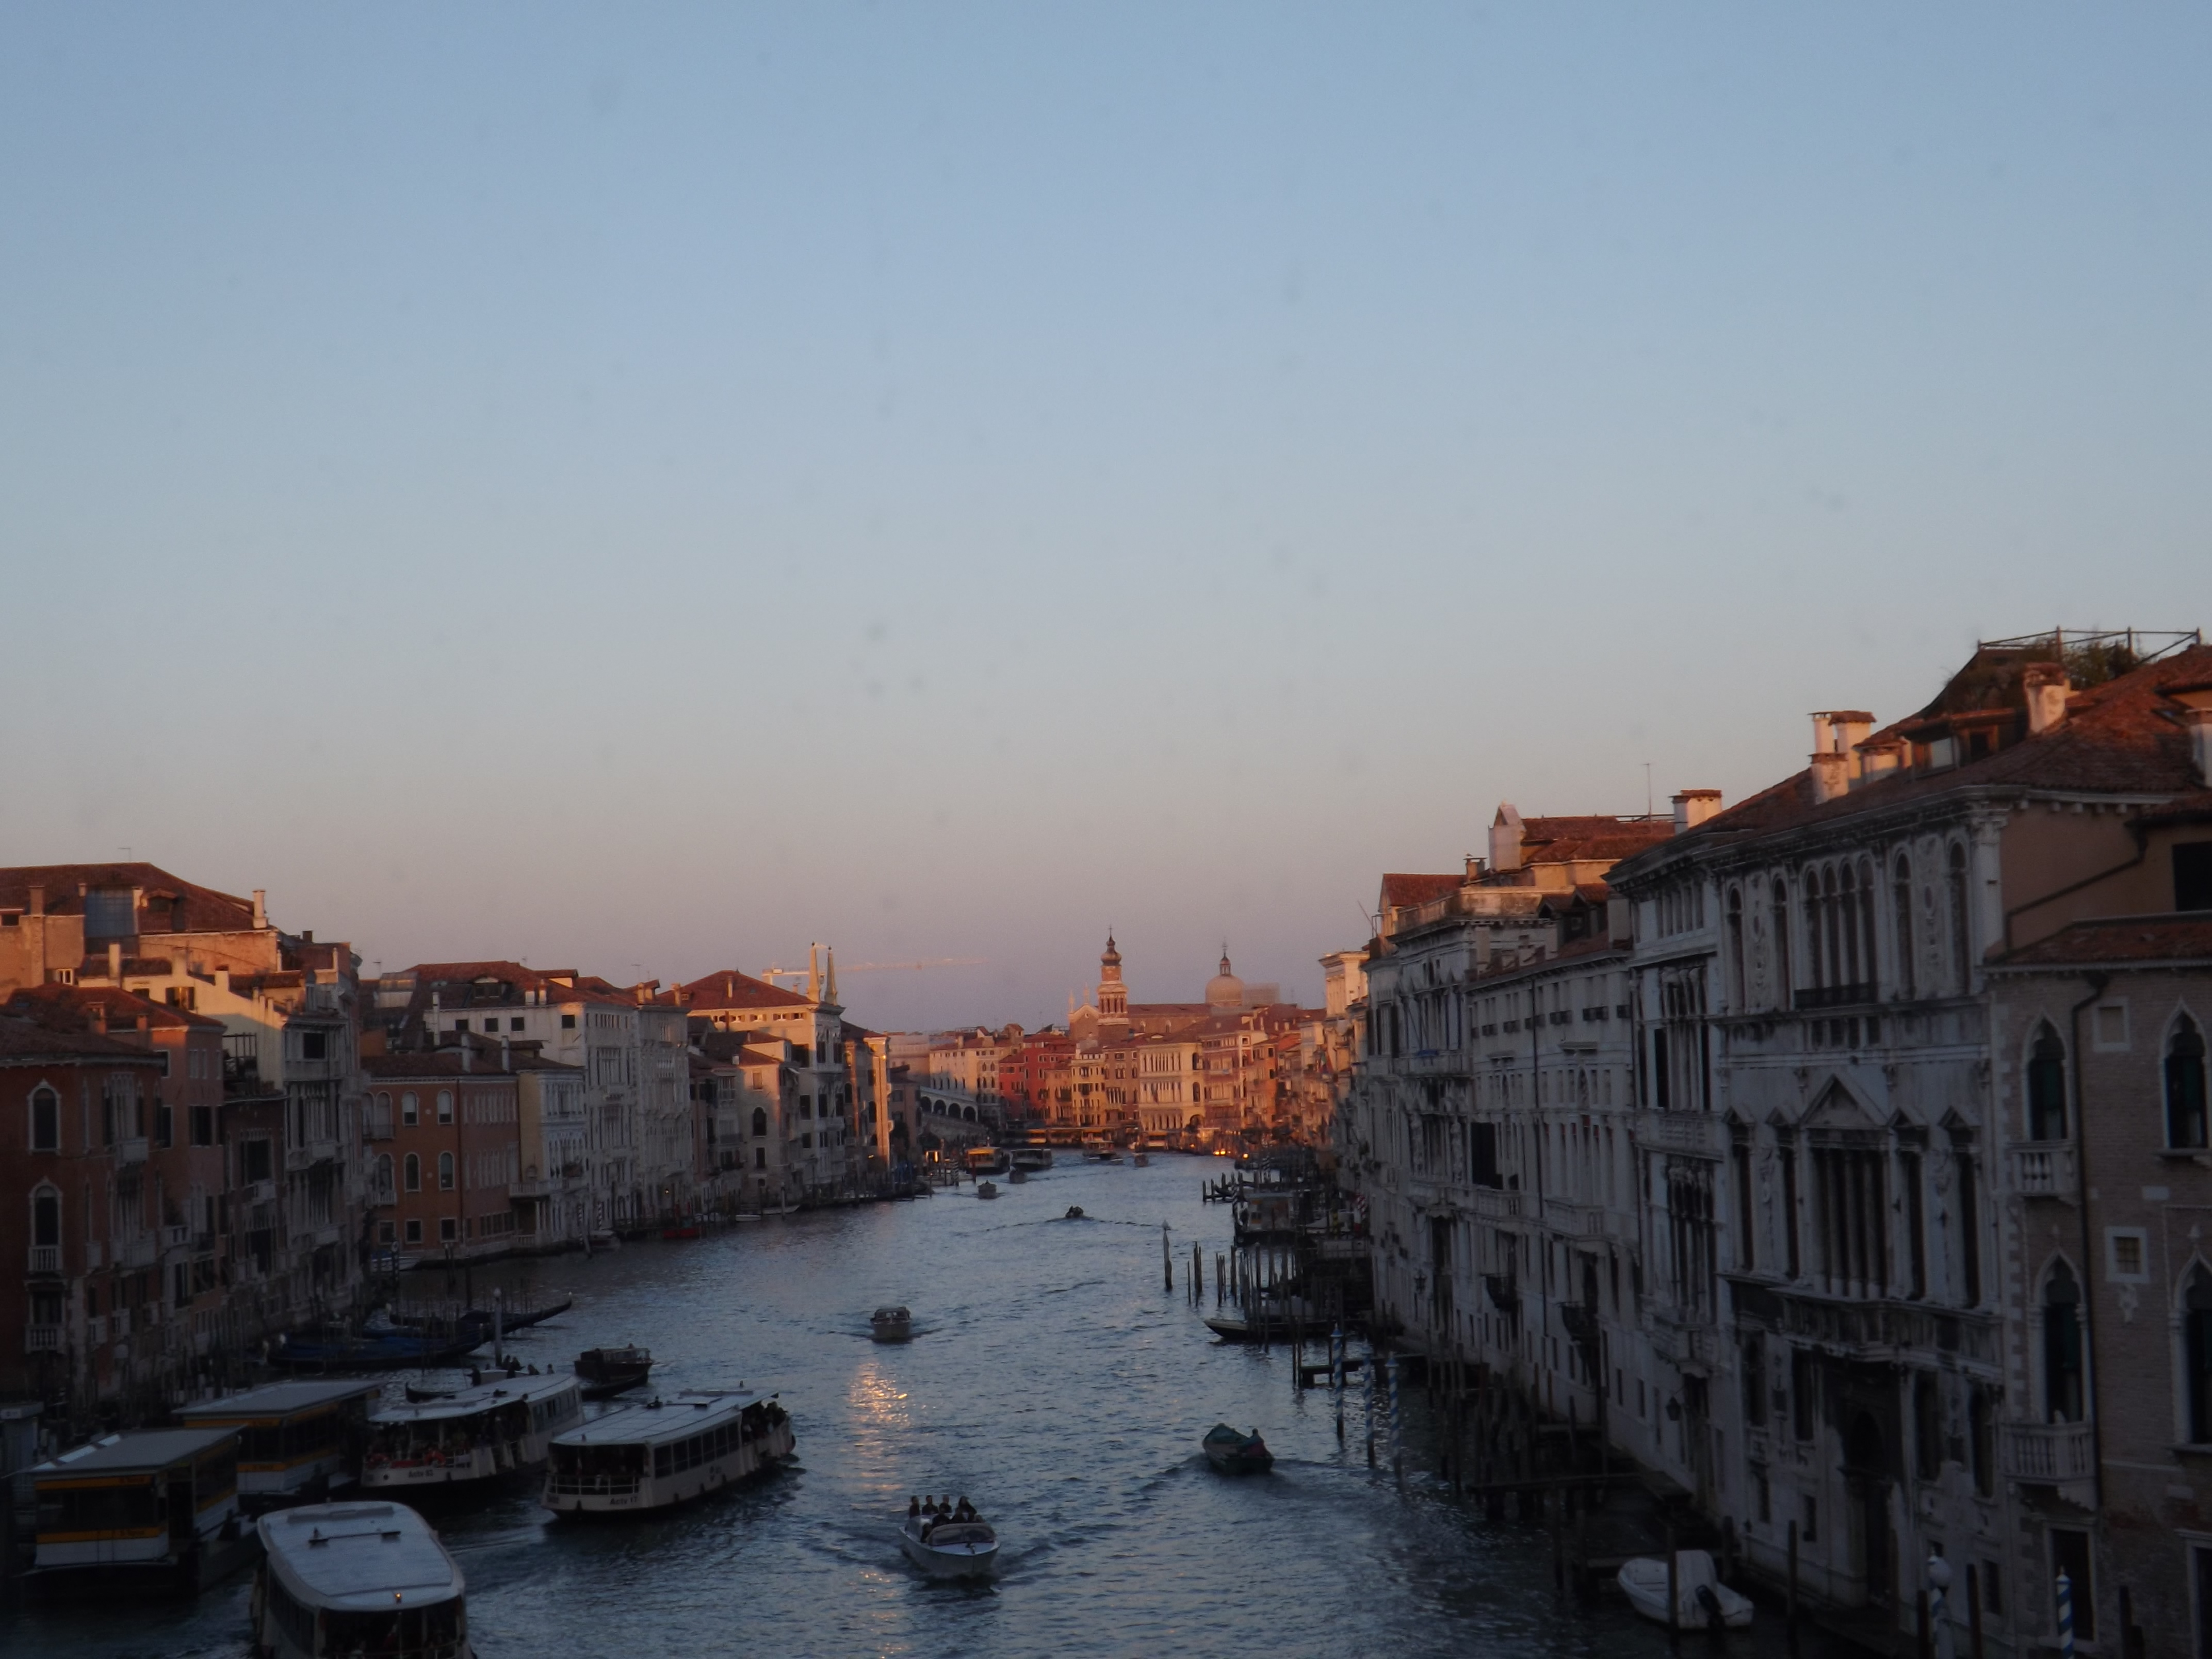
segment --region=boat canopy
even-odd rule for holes
[[[415,1608],[460,1597],[465,1589],[463,1574],[428,1524],[411,1509],[396,1504],[349,1504],[313,1506],[277,1511],[262,1517],[258,1526],[270,1566],[293,1600],[308,1607],[365,1613],[389,1613],[395,1605]]]

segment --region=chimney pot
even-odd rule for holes
[[[265,890],[252,890],[252,926],[255,930],[266,928]]]
[[[1831,749],[1826,751],[1817,751],[1809,757],[1809,769],[1814,804],[1822,804],[1846,794],[1849,788],[1849,765],[1847,757]]]
[[[2212,708],[2190,708],[2184,711],[2182,718],[2191,738],[2192,759],[2198,783],[2204,787],[2212,788]]]
[[[119,941],[110,941],[107,945],[108,975],[110,980],[119,987],[122,975],[122,947]]]
[[[43,917],[45,914],[46,894],[46,890],[44,885],[33,885],[29,888],[29,912],[34,917]]]
[[[2022,684],[2026,702],[2029,734],[2038,736],[2063,723],[2071,683],[2063,664],[2039,663],[2027,665],[2022,672]]]
[[[1678,835],[1696,828],[1718,813],[1722,804],[1722,792],[1716,789],[1700,788],[1685,790],[1672,797],[1674,833]]]

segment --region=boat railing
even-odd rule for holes
[[[557,1495],[585,1497],[635,1496],[641,1484],[638,1479],[618,1480],[605,1476],[565,1476],[556,1473],[550,1481],[550,1491]]]

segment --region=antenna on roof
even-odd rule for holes
[[[1654,817],[1656,813],[1655,800],[1652,781],[1652,764],[1648,760],[1644,764],[1647,785],[1647,820]]]

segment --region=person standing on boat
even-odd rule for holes
[[[908,1516],[909,1520],[918,1520],[921,1514],[921,1499],[917,1497],[910,1497]]]

